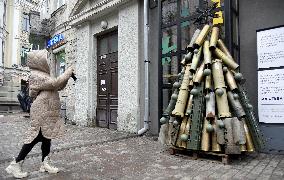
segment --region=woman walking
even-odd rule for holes
[[[28,173],[22,171],[22,165],[26,156],[38,142],[42,142],[41,146],[42,154],[42,163],[39,170],[41,172],[57,173],[59,169],[50,165],[48,156],[50,152],[51,139],[57,138],[63,135],[64,131],[64,124],[60,117],[60,102],[59,95],[58,91],[64,89],[69,79],[73,73],[73,68],[68,68],[62,75],[57,78],[52,78],[50,75],[50,68],[47,61],[48,57],[47,58],[48,54],[47,50],[36,50],[28,53],[28,60],[27,64],[31,70],[31,73],[29,81],[30,87],[30,95],[33,100],[33,103],[30,110],[31,127],[29,129],[26,133],[26,137],[22,148],[19,154],[16,159],[14,159],[6,169],[7,172],[11,174],[16,178],[22,178],[27,177]]]

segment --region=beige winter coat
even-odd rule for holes
[[[67,84],[68,80],[72,74],[72,68],[68,68],[62,75],[57,78],[51,78],[50,74],[50,70],[49,66],[47,62],[47,50],[36,50],[28,53],[28,60],[27,64],[31,70],[31,75],[29,81],[30,95],[33,101],[30,111],[31,126],[29,130],[27,131],[26,136],[24,143],[27,144],[32,142],[34,138],[36,138],[41,128],[43,136],[49,139],[59,138],[65,132],[63,120],[60,117],[60,100],[58,91],[64,88]]]

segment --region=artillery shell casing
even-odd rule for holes
[[[227,154],[241,154],[239,145],[237,145],[234,143],[233,134],[232,118],[225,118],[224,120],[224,124],[226,129],[225,138],[227,141],[225,152]]]
[[[185,62],[185,58],[183,58],[181,62],[180,61],[181,65],[185,66],[183,65],[187,64]]]
[[[232,73],[229,69],[225,74],[225,78],[228,85],[231,91],[232,89],[232,91],[238,88],[236,82]]]
[[[231,54],[227,48],[224,43],[220,38],[217,42],[217,44],[221,51],[222,51],[228,56],[232,59],[234,58],[232,57]]]
[[[218,48],[217,47],[214,51],[215,55],[225,63],[223,64],[225,64],[229,67],[234,70],[238,68],[239,66],[235,61],[224,53]]]
[[[189,52],[186,56],[188,56],[188,58],[187,60],[185,56],[182,61],[181,62],[182,65],[184,66],[189,63],[192,58],[193,53],[191,52]]]
[[[180,90],[178,97],[178,99],[176,103],[175,108],[172,112],[172,115],[179,117],[184,117],[184,111],[186,104],[186,100],[188,96],[188,91],[186,90]]]
[[[178,137],[176,142],[176,146],[181,147],[182,147],[182,144],[181,135],[185,133],[185,130],[187,122],[188,117],[183,117],[182,120],[181,124],[179,128]]]
[[[209,25],[205,25],[199,34],[194,44],[194,47],[195,49],[200,47],[204,42],[210,30],[210,26]]]
[[[246,146],[247,145],[240,145],[240,149],[242,153],[243,152],[247,151]]]
[[[232,126],[234,143],[239,145],[241,144],[245,144],[243,139],[240,138],[245,136],[241,135],[241,133],[244,133],[241,130],[241,125],[244,125],[242,124],[241,124],[239,120],[235,117],[233,117],[232,120]]]
[[[246,137],[245,132],[244,125],[242,120],[239,120],[240,124],[240,140],[239,144],[244,145],[246,144]]]
[[[215,26],[215,27],[212,28],[212,31],[210,41],[210,48],[209,46],[210,50],[214,50],[216,47],[219,34],[219,28]]]
[[[169,103],[165,111],[164,110],[164,114],[171,115],[172,112],[175,107],[175,106],[177,99],[175,99],[171,98]],[[178,94],[178,90],[176,89],[173,94]]]
[[[191,115],[187,113],[187,112],[191,111],[193,102],[193,97],[195,96],[191,95],[190,95],[187,106],[186,113],[185,115],[187,116]]]
[[[240,118],[246,115],[244,110],[239,100],[240,99],[235,99],[232,92],[230,91],[228,91],[228,98],[229,102],[237,117]]]
[[[203,73],[205,66],[204,62],[203,62],[198,69],[194,77],[194,78],[193,82],[195,83],[199,83],[198,84],[202,81],[203,75]]]
[[[209,139],[210,134],[206,131],[206,128],[209,123],[206,119],[205,117],[204,120],[202,134],[201,146],[201,150],[205,151],[209,151],[210,145],[210,137]]]
[[[224,135],[225,131],[224,133],[224,128],[222,128],[217,125],[216,127],[217,139],[218,144],[224,145],[225,143],[225,133]],[[223,121],[221,120],[216,120],[219,121]]]
[[[211,92],[206,95],[209,95],[209,99],[207,100],[206,101],[206,118],[209,119],[215,119],[215,96],[214,92]]]
[[[168,131],[168,142],[167,140],[168,144],[169,145],[173,144],[171,143],[172,141],[174,129],[173,122],[175,118],[174,117],[170,117]]]
[[[212,151],[215,152],[219,152],[221,151],[221,147],[219,143],[218,145],[217,138],[217,127],[216,120],[215,118],[212,124],[214,131],[213,131],[211,136],[212,142]]]
[[[213,76],[209,75],[207,77],[206,75],[205,82],[205,89],[208,89],[213,90],[212,81],[212,77]]]
[[[188,90],[188,86],[190,81],[189,76],[192,76],[192,73],[190,71],[190,65],[186,65],[186,67],[183,79],[181,85],[180,89],[183,89]]]
[[[189,135],[189,131],[191,123],[191,120],[188,116],[186,125],[185,130],[185,134]],[[182,143],[182,147],[185,148],[187,148],[188,143],[183,141]]]
[[[212,58],[211,51],[209,49],[209,41],[206,40],[204,43],[203,47],[204,61],[205,64],[211,64]]]
[[[217,103],[218,115],[219,118],[222,118],[231,117],[231,113],[230,113],[228,101],[227,96],[226,90],[227,89],[223,88],[222,89],[224,93],[222,96],[216,95],[215,95]]]
[[[184,117],[181,124],[179,132],[179,137],[176,144],[177,144],[178,147],[187,148],[187,143],[181,140],[180,138],[182,134],[187,134],[188,136],[189,131],[190,121],[188,117]]]
[[[244,127],[246,138],[246,143],[247,151],[249,152],[253,152],[254,151],[254,147],[251,136],[249,130],[245,121],[243,120]]]
[[[159,135],[159,142],[160,140],[161,144],[166,145],[168,145],[169,136],[168,138],[169,125],[170,124],[166,123],[162,125],[161,124]]]
[[[192,59],[191,68],[190,67],[191,72],[195,72],[197,68],[197,64],[198,65],[202,52],[201,54],[202,50],[202,47],[200,47],[198,51],[198,53],[194,54]]]
[[[193,81],[192,79],[189,84],[189,87],[193,87],[194,86]]]
[[[189,84],[190,82],[189,76],[191,72],[190,71],[190,65],[187,65],[185,69],[185,71],[182,82],[178,96],[177,102],[176,103],[175,108],[172,112],[173,115],[179,117],[184,117],[184,112],[188,96],[189,92],[188,91]]]
[[[188,46],[187,45],[187,49],[190,53],[191,52],[194,50],[194,44],[197,38],[200,33],[201,30],[200,29],[196,29],[194,33]]]
[[[222,62],[219,60],[217,59],[213,61],[212,69],[213,73],[214,88],[216,89],[218,88],[222,88],[226,87],[224,79],[223,71],[222,66]]]
[[[173,123],[170,123],[169,124],[169,135],[170,139],[169,141],[171,145],[175,145],[178,133],[177,132],[176,126],[175,128]],[[176,118],[171,116],[171,118],[169,122],[171,121],[173,122],[177,119]]]

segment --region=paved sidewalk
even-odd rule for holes
[[[147,180],[158,179],[180,179],[184,180],[191,179],[276,179],[274,180],[284,179],[284,155],[269,155],[263,154],[246,156],[243,160],[235,160],[229,165],[223,165],[220,161],[204,159],[193,160],[188,156],[180,155],[174,156],[170,155],[160,144],[151,137],[136,137],[126,133],[99,128],[92,128],[80,127],[68,125],[68,130],[67,134],[63,139],[52,142],[52,149],[51,158],[53,163],[62,170],[60,173],[53,175],[38,172],[41,156],[40,149],[40,145],[37,145],[27,158],[24,164],[24,169],[30,173],[28,179],[85,179],[113,179],[118,180],[122,179],[137,180],[143,179]],[[9,164],[10,159],[18,153],[21,147],[21,137],[25,130],[29,125],[29,119],[21,116],[23,115],[11,115],[0,118],[0,142],[2,146],[0,148],[0,179],[14,179],[4,171],[5,167]]]

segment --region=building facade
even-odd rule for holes
[[[141,78],[143,67],[143,28],[142,23],[143,16],[141,3],[138,1],[68,1],[50,14],[51,30],[51,37],[60,37],[61,42],[49,48],[54,56],[55,75],[59,75],[60,68],[60,64],[64,64],[60,56],[64,56],[65,67],[72,64],[75,66],[78,79],[76,83],[70,82],[66,91],[62,93],[62,97],[64,97],[66,106],[66,115],[67,121],[72,121],[78,125],[89,126],[93,125],[127,131],[134,133],[138,131],[141,118],[141,109],[142,103],[141,94],[143,90]],[[50,4],[49,9],[54,6]]]
[[[66,1],[65,4],[50,11],[51,31],[51,38],[61,37],[62,41],[57,43],[49,49],[54,53],[54,60],[58,61],[57,54],[65,54],[65,61],[66,65],[71,64],[75,65],[78,78],[77,83],[70,82],[66,91],[62,93],[62,99],[65,99],[66,119],[76,124],[86,126],[95,126],[111,128],[136,133],[143,127],[144,116],[149,116],[151,134],[158,134],[159,130],[159,119],[162,107],[160,103],[162,98],[166,100],[161,104],[168,104],[168,99],[167,90],[161,90],[166,94],[162,95],[160,93],[162,85],[159,69],[160,64],[159,57],[160,53],[159,49],[160,25],[161,18],[158,11],[162,10],[157,1],[149,1],[149,61],[149,75],[150,79],[149,84],[149,114],[144,114],[145,97],[144,50],[144,24],[143,1],[113,0],[102,0],[94,1],[81,0],[77,1]],[[190,5],[192,1],[188,0],[179,5],[186,5],[187,8],[182,11],[195,12],[195,6],[199,4],[199,1],[194,1],[195,5]],[[181,57],[177,57],[173,60],[171,66],[177,68],[175,72],[166,72],[169,74],[176,77],[179,65],[177,58],[181,58],[182,54],[180,52]],[[163,1],[164,12],[169,11],[165,8],[174,9],[176,1]],[[186,27],[183,32],[189,32],[183,36],[186,37],[195,27],[189,28],[190,21],[183,23]],[[178,45],[179,52],[185,47]],[[55,5],[49,4],[50,7],[45,9],[51,9]],[[54,62],[54,67],[58,66],[59,62]],[[184,44],[188,43],[188,39],[183,41]],[[188,13],[185,18],[190,18]],[[172,47],[166,47],[165,51],[170,48]],[[169,55],[167,51],[164,55]],[[174,39],[177,37],[168,37]],[[168,69],[172,67],[167,66]]]
[[[26,65],[27,57],[27,52],[28,52],[34,49],[44,49],[48,31],[44,25],[40,20],[39,8],[39,1],[24,1],[8,0],[0,1],[1,14],[0,25],[1,29],[0,38],[1,50],[0,77],[1,81],[0,88],[0,97],[1,111],[10,111],[11,107],[17,108],[19,104],[17,97],[18,94],[21,89],[21,84],[28,80],[29,73],[29,69]]]
[[[148,115],[144,114],[145,97],[144,66],[145,62],[144,51],[144,35],[143,30],[144,24],[143,1],[133,0],[98,0],[94,1],[82,0],[74,0],[70,1],[47,1],[45,16],[51,20],[50,38],[61,39],[50,48],[54,55],[54,76],[60,74],[60,70],[71,64],[75,65],[76,72],[78,79],[75,83],[70,82],[67,89],[62,95],[66,105],[66,118],[76,124],[86,126],[95,126],[111,128],[135,133],[143,127],[144,116],[148,116],[150,121],[150,132],[157,135],[159,131],[159,120],[168,103],[171,94],[172,82],[180,70],[179,60],[186,54],[186,46],[189,42],[193,32],[198,27],[193,23],[196,16],[196,8],[203,9],[214,2],[220,7],[216,12],[213,21],[223,23],[223,37],[228,48],[240,66],[240,70],[248,81],[253,83],[247,83],[248,92],[254,106],[256,115],[258,114],[257,103],[257,96],[255,96],[255,87],[257,80],[257,72],[255,68],[257,63],[255,37],[255,31],[262,27],[275,26],[283,24],[280,17],[284,14],[280,11],[283,3],[279,1],[259,2],[254,1],[249,3],[236,0],[225,1],[215,0],[209,0],[207,6],[203,0],[181,0],[175,1],[169,0],[161,1],[149,0],[149,61],[149,98],[150,110]],[[254,21],[256,17],[249,9],[271,7],[271,11],[259,11],[267,21]],[[264,128],[264,135],[268,137],[269,132],[276,130],[280,133],[282,125],[273,125],[261,124]],[[270,148],[274,146],[276,142],[281,142],[277,149],[283,149],[283,139],[276,132],[268,144]],[[273,11],[279,12],[273,21],[269,20]],[[246,34],[248,29],[251,34]]]
[[[41,19],[47,21],[49,28],[49,40],[47,40],[47,49],[49,50],[52,64],[51,73],[52,77],[57,77],[65,71],[67,66],[74,65],[76,61],[75,57],[76,53],[76,37],[75,28],[70,27],[69,19],[70,13],[76,2],[76,0],[65,1],[63,0],[56,0],[54,1],[46,0],[41,13]],[[68,123],[77,124],[74,120],[75,104],[75,84],[69,81],[67,87],[64,91],[60,92],[62,108],[62,115]]]
[[[262,0],[258,1],[239,1],[239,33],[240,55],[240,69],[247,81],[246,83],[249,96],[251,99],[256,114],[259,114],[260,107],[259,98],[260,94],[256,93],[258,88],[258,72],[261,71],[258,66],[257,45],[257,31],[259,30],[281,26],[283,27],[284,23],[284,18],[283,20],[284,12],[284,2],[280,0],[273,0],[269,1]],[[283,154],[284,148],[284,138],[282,134],[284,127],[283,123],[280,123],[283,118],[279,116],[279,123],[260,123],[265,138],[267,143],[265,151],[271,153],[278,153]],[[278,67],[280,74],[284,74],[283,67]],[[282,115],[281,110],[279,114],[278,112],[273,113],[274,116]],[[267,68],[268,72],[273,72],[274,68]],[[271,81],[278,82],[277,77]],[[283,93],[279,93],[278,96],[283,97]],[[279,109],[283,109],[281,104]],[[279,37],[283,37],[283,34]],[[282,51],[284,47],[281,47]]]

